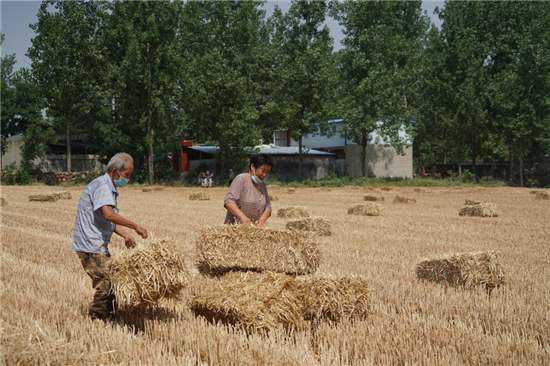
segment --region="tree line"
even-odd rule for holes
[[[267,17],[261,1],[189,1],[185,2],[83,1],[43,1],[38,13],[38,22],[30,26],[36,33],[28,53],[33,67],[13,73],[14,55],[2,58],[2,138],[24,132],[23,167],[27,165],[55,139],[54,128],[67,134],[68,167],[71,171],[70,131],[82,131],[92,149],[104,159],[122,150],[135,157],[137,178],[151,184],[170,169],[169,153],[176,149],[180,140],[194,140],[219,146],[219,161],[229,158],[243,162],[248,148],[262,141],[271,141],[274,128],[285,128],[299,144],[300,176],[304,134],[332,134],[328,120],[343,118],[345,127],[341,135],[362,146],[361,159],[365,176],[366,147],[376,133],[402,153],[407,142],[399,138],[399,131],[405,129],[412,137],[415,168],[420,171],[434,163],[459,163],[471,159],[475,174],[476,162],[509,163],[509,176],[522,186],[532,178],[533,167],[550,153],[550,4],[545,2],[446,2],[444,8],[436,10],[442,22],[440,29],[430,24],[429,17],[421,12],[421,1],[294,1],[286,14],[276,7],[272,16]],[[331,15],[343,28],[342,50],[336,51],[325,21]]]

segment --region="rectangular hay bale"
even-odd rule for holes
[[[412,203],[416,203],[416,199],[415,198],[398,195],[396,195],[393,202],[396,203],[407,203],[405,204]]]
[[[427,191],[424,189],[418,188],[414,188],[414,192],[419,193],[424,193]]]
[[[57,195],[55,194],[37,194],[33,195],[29,195],[29,201],[44,202],[55,202],[59,199]]]
[[[461,208],[459,212],[459,216],[467,216],[488,217],[498,217],[499,214],[495,203],[481,203],[476,205],[467,205]]]
[[[244,225],[231,225],[211,226],[202,228],[195,245],[196,251],[196,261],[199,272],[212,276],[216,276],[233,271],[253,271],[257,272],[268,271],[296,275],[311,274],[320,266],[321,254],[316,234],[312,232],[295,230],[281,230],[248,224]]]
[[[53,193],[59,198],[57,199],[72,199],[72,196],[70,191],[64,191],[62,192]]]
[[[371,216],[381,216],[383,208],[380,204],[371,203],[369,202],[370,203],[356,205],[348,209],[348,214],[358,215]]]
[[[385,191],[389,191],[393,190],[393,187],[381,187],[381,190]]]
[[[423,260],[417,264],[415,272],[418,279],[459,287],[471,288],[477,286],[483,286],[489,290],[505,284],[505,278],[502,266],[499,260],[498,252],[494,251],[478,251],[480,252],[460,253],[447,253],[437,257]]]
[[[363,190],[370,190],[370,191],[374,190],[374,187],[369,186],[365,186],[364,185]]]
[[[364,201],[385,201],[385,197],[384,196],[374,195],[365,195],[364,197]]]
[[[292,194],[296,193],[296,190],[293,188],[289,188],[287,191],[288,194]]]
[[[348,189],[355,190],[359,190],[359,187],[357,186],[346,186],[343,188]]]
[[[277,216],[280,218],[288,218],[295,219],[306,218],[310,216],[310,215],[307,208],[302,206],[287,206],[289,207],[280,208],[277,212]]]
[[[189,196],[189,200],[194,200],[205,201],[210,200],[210,194],[209,194],[202,192],[194,193],[193,193]]]
[[[315,232],[321,236],[328,236],[332,235],[332,225],[331,221],[323,217],[310,217],[305,219],[289,221],[286,225],[286,228],[290,230],[294,229],[298,230]]]

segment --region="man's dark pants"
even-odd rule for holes
[[[111,283],[107,271],[106,261],[109,259],[110,255],[106,255],[93,253],[77,252],[84,269],[92,280],[92,284],[95,291],[93,300],[90,304],[88,311],[90,316],[96,318],[105,319],[113,313],[116,308],[115,305],[115,295],[110,293]]]

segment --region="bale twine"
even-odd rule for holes
[[[383,209],[381,205],[368,202],[370,203],[356,205],[348,209],[348,214],[358,215],[373,216],[380,216],[382,215],[382,211]]]
[[[278,189],[282,188],[278,185],[270,185],[265,188],[269,189]]]
[[[286,328],[297,327],[302,321],[302,304],[299,298],[300,293],[299,284],[293,277],[278,273],[266,272],[262,273],[248,272],[233,272],[226,275],[217,280],[212,280],[202,292],[191,300],[190,307],[194,314],[204,316],[208,321],[244,326],[247,330],[266,331],[278,328],[280,324]]]
[[[364,201],[385,201],[385,197],[384,196],[374,195],[365,195],[364,197]]]
[[[9,205],[7,200],[3,197],[1,197],[1,206],[4,207],[2,206],[7,206]]]
[[[64,191],[62,192],[54,193],[58,198],[59,199],[72,199],[72,196],[70,191]]]
[[[505,285],[505,278],[497,251],[479,251],[481,252],[459,253],[449,253],[430,259],[425,259],[418,263],[415,270],[417,278],[421,280],[432,281],[437,283],[448,284],[452,286],[470,288],[477,286],[483,286],[490,290],[501,285]]]
[[[424,189],[418,188],[414,188],[414,192],[419,193],[424,193],[427,191]]]
[[[360,188],[357,186],[345,186],[344,188],[346,189],[357,190]]]
[[[29,195],[29,201],[49,202],[55,202],[59,199],[57,195],[55,194],[37,194],[33,195]]]
[[[541,192],[537,192],[535,196],[535,199],[540,200],[550,200],[550,194],[546,192],[540,191]]]
[[[497,209],[496,204],[492,203],[482,203],[475,205],[467,205],[461,208],[459,212],[459,216],[467,216],[488,217],[498,217],[498,213]]]
[[[162,186],[150,186],[152,187],[147,187],[142,190],[144,192],[150,192],[161,191],[165,188]]]
[[[189,200],[196,200],[203,201],[210,200],[210,194],[208,194],[203,192],[199,192],[197,193],[193,193],[189,196]]]
[[[344,276],[322,275],[315,275],[310,277],[298,278],[301,284],[303,307],[303,316],[305,320],[322,320],[327,319],[333,321],[338,321],[342,319],[361,319],[366,317],[370,311],[370,289],[368,285],[368,281],[362,276]]]
[[[381,187],[381,190],[385,191],[389,191],[393,190],[393,187]]]
[[[267,271],[297,275],[313,273],[320,266],[321,253],[318,247],[317,235],[313,232],[294,230],[280,230],[248,224],[243,225],[231,225],[211,226],[202,228],[195,245],[197,267],[201,273],[213,276],[220,275],[232,271]]]
[[[407,203],[405,204],[412,203],[416,203],[416,199],[414,198],[398,195],[396,195],[393,202],[396,203]]]
[[[297,191],[295,189],[291,188],[290,187],[287,191],[288,194],[293,194]]]
[[[475,200],[467,199],[464,201],[464,205],[470,206],[471,205],[477,205],[485,202],[480,200]]]
[[[310,216],[310,215],[307,208],[302,206],[289,206],[279,209],[277,212],[277,216],[280,218],[286,218],[295,219],[306,218]]]
[[[181,291],[187,284],[188,272],[182,256],[173,250],[173,242],[169,239],[153,239],[138,244],[134,249],[124,250],[112,256],[108,263],[108,270],[112,286],[111,290],[117,298],[118,310],[131,311],[145,308],[166,299],[181,299]]]
[[[369,186],[365,186],[364,185],[363,190],[370,190],[370,191],[374,190],[374,187]]]
[[[294,229],[298,230],[315,232],[321,236],[328,236],[332,235],[332,225],[331,221],[323,217],[310,217],[305,219],[290,221],[286,224],[286,228],[290,230]]]
[[[271,201],[278,201],[278,197],[274,195],[269,195],[270,202]]]

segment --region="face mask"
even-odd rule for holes
[[[255,170],[254,168],[254,172],[252,178],[252,179],[254,183],[259,185],[259,184],[263,182],[263,180],[260,180],[255,174]]]
[[[129,181],[129,179],[122,177],[124,176],[119,175],[119,179],[118,179],[114,181],[116,186],[119,187],[124,187]]]

